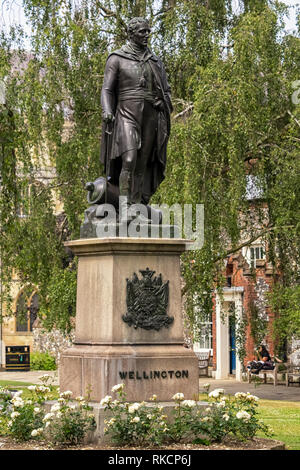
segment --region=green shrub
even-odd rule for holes
[[[55,358],[53,356],[47,352],[43,353],[44,352],[33,352],[32,354],[31,352],[30,362],[30,366],[31,370],[56,370],[57,367]]]
[[[68,446],[81,443],[89,431],[93,431],[96,427],[96,423],[92,409],[88,404],[83,397],[76,397],[77,405],[71,402],[72,391],[67,391],[60,394],[60,397],[57,401],[51,408],[50,412],[45,415],[44,420],[44,424],[43,437],[49,442],[55,445],[59,444]]]
[[[108,395],[101,400],[100,405],[112,415],[110,419],[104,421],[105,425],[104,433],[109,435],[113,441],[119,445],[159,445],[167,443],[178,443],[182,442],[208,445],[212,442],[221,442],[228,436],[241,440],[252,439],[259,431],[268,436],[273,435],[270,430],[257,416],[258,398],[248,393],[239,392],[232,396],[224,396],[224,389],[217,389],[208,393],[209,386],[204,386],[207,390],[207,408],[193,400],[184,400],[184,393],[176,393],[171,399],[176,403],[169,417],[163,414],[163,407],[156,403],[132,403],[126,402],[126,395],[124,389],[124,384],[119,384],[112,387],[112,392],[116,393],[119,398],[114,400],[112,396]],[[149,400],[156,402],[157,398],[154,394]]]
[[[62,444],[63,445],[73,445],[82,442],[88,431],[92,431],[97,427],[92,409],[83,397],[79,397],[75,398],[75,403],[71,401],[72,391],[61,392],[55,404],[51,407],[50,412],[46,413],[45,402],[48,401],[54,388],[52,376],[45,374],[39,378],[43,385],[31,385],[27,387],[28,397],[22,396],[23,391],[19,391],[15,394],[0,387],[0,430],[3,435],[9,435],[18,441],[41,440],[50,445]]]

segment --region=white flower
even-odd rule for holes
[[[209,397],[215,398],[219,398],[220,395],[224,394],[224,389],[215,389],[215,390],[209,393]]]
[[[227,421],[230,419],[229,415],[225,413],[223,416],[223,418],[226,422]]]
[[[257,396],[251,395],[248,391],[247,396],[247,400],[250,401],[255,401],[255,402],[259,401],[259,398]]]
[[[111,403],[112,399],[112,397],[108,395],[104,397],[100,402],[100,406],[104,406],[110,403]]]
[[[154,393],[150,399],[150,401],[156,401],[157,399],[157,395],[155,394]]]
[[[50,421],[47,421],[45,424],[45,428],[46,428],[51,424]]]
[[[50,412],[51,413],[47,413],[43,419],[44,422],[49,420],[50,419],[54,417],[54,413]]]
[[[36,392],[41,393],[43,393],[50,392],[50,388],[43,385],[40,385],[36,387]]]
[[[121,384],[118,384],[112,387],[111,391],[114,392],[118,392],[124,389],[124,383],[119,383]]]
[[[131,415],[132,414],[136,411],[141,407],[141,404],[139,403],[133,403],[133,404],[129,406],[128,411]]]
[[[21,390],[19,391],[18,391],[14,394],[14,398],[19,397],[21,394],[22,396],[23,391]]]
[[[247,396],[246,393],[242,392],[237,392],[236,394],[235,392],[235,397],[238,398],[245,398]]]
[[[225,400],[224,402],[223,400],[218,403],[216,405],[217,408],[222,408],[226,406]]]
[[[38,436],[39,433],[38,430],[34,429],[31,433],[31,436],[34,437]]]
[[[182,403],[183,406],[192,407],[196,406],[196,402],[193,400],[184,400]]]
[[[72,404],[70,406],[69,404],[69,409],[70,409],[74,410],[76,407],[76,405]]]
[[[70,397],[74,394],[73,393],[72,391],[66,391],[61,393],[60,392],[60,397],[63,398],[72,398]]]
[[[51,410],[51,412],[55,412],[60,410],[60,404],[57,403],[57,404],[52,405]]]
[[[15,400],[13,399],[12,401],[14,409],[15,408],[20,408],[24,406],[24,403],[22,399],[19,398]]]
[[[79,396],[75,398],[75,400],[81,402],[85,401],[84,397],[80,396]]]
[[[18,412],[12,412],[11,414],[11,418],[14,419],[18,416],[20,416],[20,413]]]
[[[208,407],[208,408],[205,409],[206,414],[207,413],[211,413],[212,411],[212,409]]]
[[[136,423],[137,423],[141,420],[140,419],[139,417],[134,417],[131,421],[131,422]]]
[[[62,414],[62,412],[58,411],[56,414],[57,419],[58,418],[61,418]]]
[[[171,398],[175,401],[183,401],[184,399],[184,394],[182,393],[177,393]]]
[[[29,389],[27,390],[34,391],[35,391],[37,387],[35,385],[31,385],[27,387]]]
[[[204,422],[208,422],[211,421],[211,418],[206,416],[207,417],[202,418],[203,423]]]
[[[243,420],[247,422],[248,421],[251,419],[251,415],[247,412],[243,410],[242,410],[238,412],[237,411],[236,416],[237,418]]]

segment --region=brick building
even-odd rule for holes
[[[193,346],[196,351],[210,351],[211,355],[212,375],[219,380],[234,375],[237,380],[242,380],[242,375],[247,362],[255,358],[255,350],[262,341],[273,356],[274,352],[274,341],[272,337],[272,323],[274,316],[268,304],[268,293],[272,288],[274,276],[273,266],[268,260],[267,250],[263,239],[258,237],[253,243],[241,243],[242,247],[239,251],[227,258],[224,273],[226,280],[221,296],[215,292],[214,301],[214,308],[209,322],[203,325],[203,333],[201,341]],[[247,198],[249,202],[249,216],[253,225],[258,231],[263,229],[263,224],[267,224],[267,209],[263,201],[261,192],[256,188],[255,181],[249,179]],[[238,343],[242,342],[245,352],[245,357],[242,362],[239,358],[238,351],[239,347]],[[254,321],[256,321],[256,328],[263,325],[265,327],[255,333]],[[248,240],[246,232],[242,239]],[[243,335],[242,341],[239,338]]]

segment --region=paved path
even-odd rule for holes
[[[43,384],[39,379],[40,376],[47,374],[54,378],[53,385],[58,384],[58,375],[57,371],[0,371],[0,381],[8,381],[27,382],[33,384]]]
[[[222,380],[218,380],[208,377],[199,378],[200,392],[204,392],[203,385],[209,382],[211,391],[217,388],[223,388],[226,394],[233,394],[240,391],[243,392],[249,392],[257,396],[262,399],[300,402],[300,388],[297,384],[286,388],[285,384],[279,384],[278,386],[274,387],[273,383],[259,385],[255,387],[254,383],[249,384],[245,382],[238,382],[234,379]],[[18,371],[4,372],[6,371],[0,371],[0,381],[3,380],[34,383],[35,384],[41,383],[39,379],[40,375],[49,374],[54,378],[54,384],[58,384],[58,376],[57,371],[30,371],[26,372]]]
[[[203,385],[209,383],[211,391],[217,388],[223,388],[226,394],[234,394],[237,392],[249,392],[254,395],[255,395],[261,399],[300,402],[300,389],[299,385],[294,385],[286,387],[285,382],[274,387],[273,383],[255,385],[254,383],[238,382],[234,379],[220,380],[216,380],[208,377],[199,379],[200,393],[204,393]]]

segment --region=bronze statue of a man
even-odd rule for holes
[[[112,184],[119,186],[120,196],[127,196],[129,204],[134,203],[148,204],[150,198],[164,178],[166,163],[166,154],[167,144],[170,132],[170,115],[172,108],[170,93],[170,89],[163,64],[160,59],[153,54],[148,47],[150,28],[147,20],[140,18],[133,18],[128,25],[129,43],[111,53],[108,57],[105,69],[101,98],[104,125],[103,129],[101,151],[101,160],[105,167],[106,174]],[[111,139],[104,138],[111,133]]]

